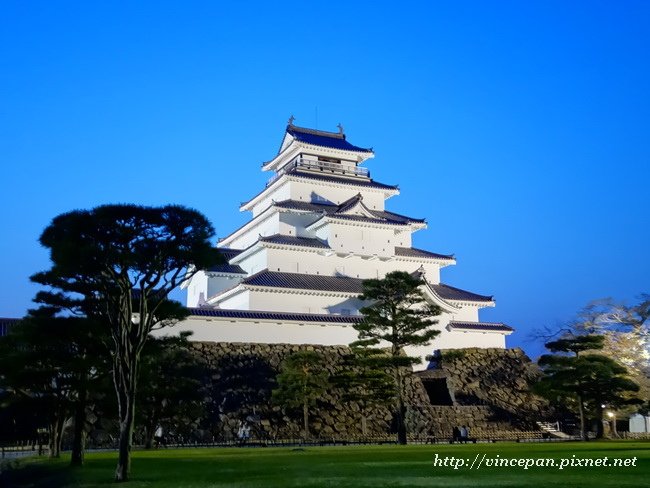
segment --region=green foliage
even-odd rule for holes
[[[534,388],[536,392],[550,399],[562,399],[566,406],[577,408],[581,421],[581,431],[583,438],[586,438],[585,419],[585,412],[595,414],[600,422],[602,418],[602,404],[615,408],[632,403],[637,403],[639,400],[629,395],[639,390],[639,386],[627,377],[627,369],[612,359],[604,355],[591,353],[585,354],[584,351],[601,349],[603,345],[603,336],[569,336],[547,344],[547,348],[553,351],[563,353],[570,353],[574,355],[558,354],[541,356],[538,362],[544,374]]]
[[[49,300],[59,300],[61,306],[73,306],[81,309],[90,317],[103,324],[110,331],[113,378],[117,398],[120,424],[119,457],[115,480],[123,481],[128,478],[140,355],[150,333],[154,328],[169,325],[187,315],[182,306],[167,299],[168,293],[187,280],[200,269],[205,269],[219,262],[219,252],[209,242],[215,231],[204,216],[198,212],[181,206],[145,207],[133,205],[105,205],[89,210],[78,210],[57,216],[40,236],[41,245],[49,249],[52,266],[48,271],[34,275],[32,280],[51,288]]]
[[[387,405],[393,403],[395,399],[395,386],[393,378],[386,366],[387,352],[376,348],[353,347],[350,354],[345,357],[340,372],[331,378],[331,383],[341,390],[341,400],[345,402],[353,401],[359,403],[363,410],[370,410],[377,406]]]
[[[77,417],[76,412],[80,409],[85,409],[88,398],[88,391],[106,369],[106,351],[101,340],[102,329],[99,324],[85,317],[57,316],[55,307],[43,307],[30,311],[29,315],[13,327],[8,335],[0,339],[0,389],[8,390],[7,400],[21,403],[39,414],[42,424],[48,426],[51,456],[58,457],[60,448],[64,421],[72,415],[80,428],[75,430],[75,454],[82,456],[79,450],[83,449],[80,438],[85,428],[85,416]]]
[[[549,342],[545,344],[545,347],[552,352],[560,352],[571,353],[578,355],[582,352],[592,350],[601,350],[604,345],[604,336],[600,335],[583,335],[579,336],[568,336],[555,341]]]
[[[427,345],[440,332],[430,327],[438,322],[433,318],[441,313],[440,308],[425,301],[424,296],[419,287],[425,283],[421,276],[414,276],[405,272],[398,271],[389,273],[382,279],[370,279],[363,282],[363,294],[358,298],[371,303],[360,310],[365,319],[354,326],[359,334],[359,340],[354,344],[362,347],[379,345],[382,341],[390,344],[392,360],[402,366],[412,365],[420,360],[402,356],[399,351],[406,346]]]
[[[426,301],[420,287],[426,283],[421,275],[412,275],[406,272],[396,271],[387,274],[384,279],[370,279],[363,282],[363,294],[358,298],[370,304],[361,309],[364,319],[353,326],[358,332],[359,339],[350,346],[357,348],[375,349],[375,352],[368,352],[368,357],[374,357],[375,364],[390,371],[392,375],[399,443],[406,444],[406,428],[405,424],[406,406],[404,398],[404,378],[412,366],[420,362],[421,358],[407,356],[402,348],[409,346],[426,346],[440,332],[432,328],[437,322],[433,317],[441,314],[441,308]],[[376,348],[384,344],[388,344],[388,351],[382,354]]]
[[[290,355],[282,362],[279,374],[276,379],[278,386],[272,393],[273,401],[283,406],[293,408],[301,406],[303,410],[303,419],[305,435],[309,437],[308,418],[309,407],[314,405],[316,401],[326,390],[329,385],[329,376],[324,367],[324,360],[321,354],[314,351],[299,351]]]
[[[187,333],[179,337],[149,338],[143,352],[139,376],[139,386],[137,396],[138,413],[137,411],[138,425],[143,426],[146,447],[152,447],[154,435],[158,426],[164,427],[164,432],[180,433],[189,428],[204,412],[204,393],[202,381],[206,365],[188,349]]]

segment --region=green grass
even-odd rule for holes
[[[324,487],[335,486],[356,487],[417,487],[426,486],[519,487],[562,486],[635,487],[650,486],[650,442],[613,442],[520,444],[509,443],[468,445],[311,447],[300,450],[285,448],[264,448],[190,449],[143,451],[134,451],[131,481],[123,486],[134,487]],[[9,486],[24,487],[111,487],[116,453],[90,453],[83,468],[69,469],[65,458],[58,461],[29,460],[0,480]],[[550,467],[532,467],[527,470],[516,467],[489,467],[485,464],[479,469],[443,467],[434,467],[433,459],[436,452],[440,456],[452,456],[472,461],[477,456],[512,458],[571,458],[628,458],[637,457],[636,467],[568,467],[563,470]]]

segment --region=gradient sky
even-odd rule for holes
[[[0,7],[0,164],[2,169],[0,262],[1,274],[0,316],[22,317],[36,290],[27,277],[48,267],[47,253],[37,244],[38,235],[55,215],[76,208],[89,208],[103,203],[182,204],[202,210],[223,237],[249,218],[237,208],[262,188],[268,176],[258,169],[277,152],[288,116],[295,115],[297,124],[333,131],[340,121],[353,144],[374,147],[377,157],[366,164],[377,181],[400,185],[402,194],[388,201],[388,209],[428,220],[429,228],[414,235],[414,245],[437,252],[457,254],[458,266],[442,270],[445,283],[496,297],[498,307],[482,311],[481,319],[506,322],[518,330],[507,342],[536,355],[540,349],[528,336],[533,329],[565,322],[589,300],[609,296],[632,303],[640,292],[650,292],[650,227],[648,189],[650,173],[650,2],[567,1],[519,2],[193,2],[40,2],[4,1]]]

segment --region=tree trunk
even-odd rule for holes
[[[599,405],[596,408],[596,439],[600,439],[604,438],[603,412],[603,408]]]
[[[121,482],[128,481],[130,470],[130,458],[135,416],[135,404],[137,373],[137,355],[133,354],[121,359],[117,357],[114,364],[114,382],[118,399],[119,415],[119,425],[120,429],[118,441],[118,462],[115,473],[115,481]]]
[[[395,371],[395,379],[397,399],[397,410],[396,414],[397,426],[397,443],[401,445],[407,445],[407,436],[405,420],[406,407],[404,401],[403,380],[401,372],[398,366]]]
[[[151,449],[153,448],[156,431],[156,426],[157,422],[154,421],[154,417],[152,415],[147,423],[145,430],[145,446],[144,444],[145,449]]]
[[[578,395],[578,402],[580,422],[580,437],[585,441],[589,441],[586,429],[585,411],[584,404],[582,396]]]
[[[63,429],[65,421],[65,419],[60,411],[59,415],[55,415],[49,427],[50,438],[49,441],[49,458],[59,458],[61,453],[61,449]]]
[[[145,449],[149,450],[153,449],[154,441],[154,435],[155,431],[151,431],[147,430],[145,438],[145,442],[144,447]]]
[[[57,426],[57,422],[55,419],[55,422],[49,426],[49,458],[60,458],[60,445],[59,432]]]
[[[87,390],[83,382],[79,389],[78,398],[75,406],[74,421],[74,426],[71,459],[70,466],[82,466],[84,462],[84,454],[86,438],[86,418],[87,394]]]
[[[398,444],[403,445],[407,445],[407,433],[405,421],[406,407],[403,400],[400,394],[400,398],[398,400],[397,423],[397,440]]]
[[[304,433],[305,439],[309,439],[310,435],[309,436],[308,417],[308,404],[306,400],[304,403],[303,401],[303,423]]]

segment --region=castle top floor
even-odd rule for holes
[[[279,174],[297,168],[306,170],[318,171],[339,176],[369,178],[369,171],[365,168],[359,167],[360,164],[374,156],[373,148],[364,148],[351,144],[347,139],[342,126],[338,124],[339,132],[332,132],[300,127],[293,124],[294,117],[290,117],[278,154],[272,159],[262,164],[262,171],[274,171]]]
[[[268,209],[273,202],[290,199],[306,202],[340,204],[360,192],[366,197],[366,201],[378,210],[384,210],[383,200],[399,193],[397,186],[382,184],[371,179],[369,170],[360,165],[374,156],[373,148],[365,148],[354,145],[348,141],[341,125],[338,132],[331,132],[295,126],[291,117],[287,126],[277,155],[272,159],[262,164],[262,170],[274,173],[262,191],[250,200],[241,205],[240,210],[249,210],[256,216]],[[314,184],[318,185],[318,191],[314,190]]]

